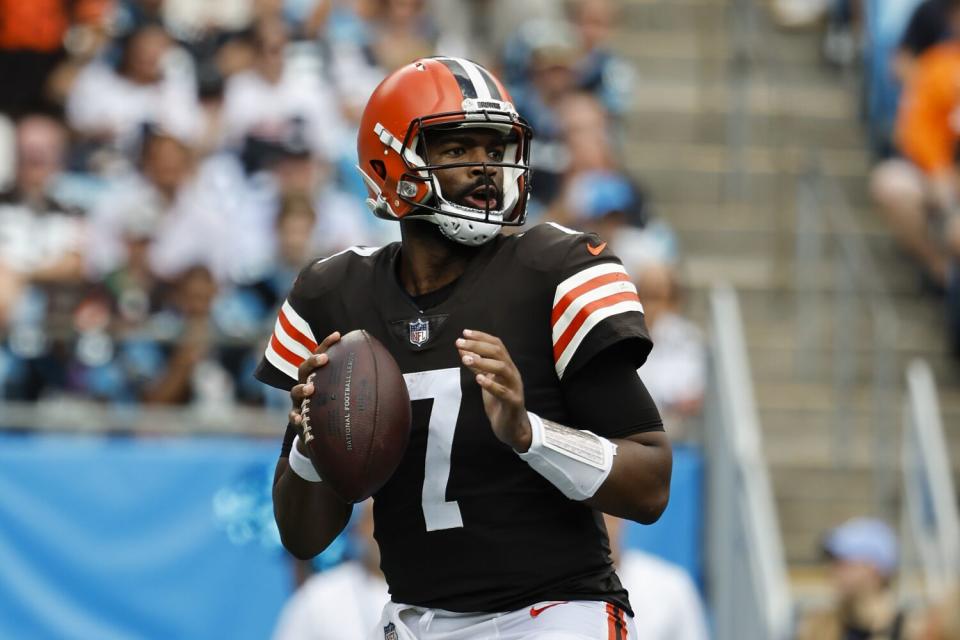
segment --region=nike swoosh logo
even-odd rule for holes
[[[600,245],[594,246],[587,244],[587,249],[590,254],[597,256],[604,250],[607,245],[607,242],[602,242]]]
[[[538,608],[534,606],[530,608],[530,613],[531,617],[535,617],[539,616],[542,612],[552,607],[567,603],[569,601],[564,601],[562,602],[557,602],[546,605],[542,607]]]

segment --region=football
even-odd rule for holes
[[[314,384],[314,393],[303,401],[301,411],[303,418],[303,440],[314,466],[324,481],[345,501],[356,503],[368,498],[384,485],[394,472],[406,450],[411,428],[411,406],[405,381],[393,357],[377,339],[365,331],[357,330],[346,334],[327,351],[328,364],[311,373],[307,380]]]

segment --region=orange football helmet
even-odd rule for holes
[[[389,75],[374,91],[363,112],[358,135],[358,168],[370,193],[366,203],[378,217],[394,220],[409,218],[425,219],[437,223],[448,238],[464,244],[479,245],[494,237],[502,226],[518,226],[524,224],[530,187],[529,153],[532,130],[518,114],[505,87],[484,67],[463,58],[436,57],[416,60]],[[440,165],[430,164],[421,155],[425,133],[434,127],[450,128],[475,127],[498,130],[504,134],[506,145],[502,162],[466,162]],[[453,202],[445,198],[434,172],[440,169],[474,166],[484,168],[501,166],[503,173],[502,195],[496,204],[497,209],[480,209]]]

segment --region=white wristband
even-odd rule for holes
[[[300,440],[299,434],[295,437],[288,459],[289,465],[296,475],[309,482],[321,482],[322,480],[313,465],[312,461],[298,450],[298,445]]]
[[[579,501],[585,500],[593,496],[609,475],[617,448],[612,442],[589,431],[577,430],[548,422],[544,423],[535,413],[528,412],[532,433],[531,445],[527,452],[517,454],[530,466],[554,485],[568,498]]]

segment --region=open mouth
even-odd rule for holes
[[[471,207],[482,210],[497,210],[499,206],[499,194],[496,187],[484,185],[477,188],[466,195],[463,199],[464,204]]]

